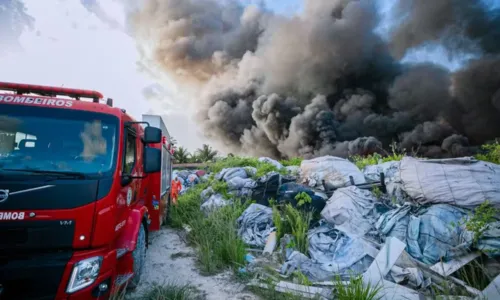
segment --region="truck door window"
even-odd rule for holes
[[[136,137],[135,132],[134,132],[130,129],[126,129],[126,141],[124,157],[124,168],[123,173],[126,174],[131,174],[136,162]]]

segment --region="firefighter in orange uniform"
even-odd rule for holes
[[[172,202],[175,206],[177,203],[178,195],[181,189],[182,189],[182,185],[177,176],[172,180],[171,187],[171,192]]]

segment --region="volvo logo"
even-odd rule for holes
[[[5,189],[0,189],[0,203],[6,201],[8,199],[9,195],[9,190]]]

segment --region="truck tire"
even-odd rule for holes
[[[136,248],[132,253],[133,261],[133,267],[134,275],[128,284],[127,288],[130,290],[136,289],[139,284],[145,262],[146,256],[146,232],[144,227],[145,226],[141,224],[139,232],[137,237]]]

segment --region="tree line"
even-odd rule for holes
[[[218,151],[213,149],[212,147],[207,144],[203,144],[201,148],[196,149],[192,154],[186,148],[181,146],[177,147],[177,141],[172,136],[171,143],[174,148],[174,163],[178,164],[189,163],[202,163],[212,161],[219,155]]]

